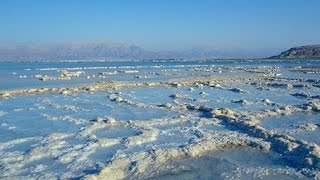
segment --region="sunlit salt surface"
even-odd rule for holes
[[[211,153],[202,157],[173,160],[160,167],[157,167],[155,172],[151,171],[148,179],[161,179],[168,180],[181,179],[188,180],[197,179],[201,180],[212,179],[239,179],[243,180],[250,179],[308,179],[291,168],[287,169],[283,168],[288,164],[278,155],[273,153],[254,150],[246,149],[226,149]]]
[[[317,154],[317,148],[320,143],[319,119],[320,105],[320,87],[319,74],[304,72],[303,67],[320,68],[318,60],[312,60],[307,63],[301,60],[275,61],[178,61],[164,62],[155,60],[142,62],[32,62],[0,63],[0,179],[59,179],[104,178],[116,175],[121,179],[213,179],[315,179],[320,178],[320,158]],[[282,144],[278,148],[279,138]]]

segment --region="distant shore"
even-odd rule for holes
[[[35,60],[20,60],[14,61],[6,60],[0,61],[0,63],[3,62],[14,62],[12,63],[19,62],[35,62],[39,63],[46,62],[72,62],[70,63],[77,62],[162,62],[166,61],[170,62],[174,61],[179,62],[198,61],[247,61],[279,61],[298,60],[305,60],[307,61],[320,60],[320,56],[319,58],[226,58],[198,59],[104,59],[98,60],[100,59],[84,60]]]

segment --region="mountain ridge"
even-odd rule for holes
[[[320,58],[320,44],[317,44],[313,45],[309,45],[293,47],[287,50],[282,52],[278,55],[269,57],[269,59],[290,59],[301,58],[305,59],[314,58]]]
[[[199,48],[194,48],[183,50],[161,51],[150,51],[135,45],[129,45],[124,43],[106,42],[70,42],[66,43],[47,44],[35,43],[5,44],[0,44],[0,61],[43,61],[66,60],[96,60],[119,59],[195,59],[193,58],[202,59],[227,58],[244,58],[251,57],[252,53],[241,50],[233,49]]]

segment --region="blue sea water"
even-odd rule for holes
[[[309,66],[307,67],[320,66],[320,60],[281,60],[277,61],[263,60],[225,60],[203,61],[162,61],[137,61],[105,62],[89,62],[91,61],[79,62],[0,62],[0,89],[11,89],[35,87],[55,87],[77,85],[88,83],[106,81],[163,81],[191,76],[189,71],[185,68],[189,66],[210,67],[250,67],[263,66],[284,67]],[[37,75],[59,76],[58,69],[63,69],[68,68],[72,70],[86,70],[85,74],[78,78],[74,78],[70,81],[49,81],[43,82],[32,76]],[[99,78],[99,72],[107,72],[121,70],[126,70],[130,69],[138,70],[140,72],[136,74],[126,74],[110,75],[104,78]],[[158,75],[160,74],[171,70],[175,70],[172,72],[179,72],[179,75],[165,76]],[[289,74],[293,77],[300,77],[301,73],[284,72],[285,74]],[[134,75],[141,76],[151,76],[146,79],[140,79],[134,78]],[[208,73],[200,72],[192,72],[193,74],[204,75],[208,75]],[[96,75],[96,77],[88,79],[85,76]],[[215,76],[221,76],[221,74],[216,73]],[[237,75],[236,71],[233,75]],[[242,74],[245,72],[237,72]]]

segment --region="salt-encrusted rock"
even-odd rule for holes
[[[230,90],[230,91],[238,93],[246,93],[246,91],[239,88],[233,88],[231,89]]]
[[[198,93],[202,96],[204,96],[208,94],[205,92],[202,92]]]
[[[292,114],[293,111],[294,113],[294,107],[292,107],[287,105],[280,108],[281,112],[282,110],[281,114],[284,115],[288,115]]]
[[[146,79],[151,77],[149,76],[144,76],[138,75],[140,76],[134,76],[134,78],[141,79]]]
[[[120,97],[115,97],[117,98],[113,99],[113,101],[118,102],[122,102],[124,100]]]
[[[96,91],[95,88],[91,87],[90,87],[86,89],[87,91],[92,92]]]
[[[1,96],[3,98],[7,98],[11,97],[11,94],[9,93],[2,93]]]
[[[158,86],[162,84],[161,82],[151,82],[147,85],[150,86]]]
[[[189,91],[192,92],[196,89],[193,88],[192,87],[188,88]]]
[[[117,95],[113,95],[109,96],[110,100],[116,102],[123,102],[124,101],[123,98]]]
[[[176,117],[179,119],[184,119],[186,116],[184,114],[182,114]]]
[[[64,95],[69,95],[71,92],[67,90],[64,90],[60,93]]]
[[[107,117],[105,121],[106,124],[111,125],[115,125],[116,124],[116,120],[115,119],[111,117]]]
[[[221,85],[216,83],[211,82],[207,85],[210,87],[217,88],[222,88]]]
[[[302,108],[304,108],[306,110],[318,112],[320,111],[320,103],[316,101],[311,101],[309,102],[305,104],[304,104]]]
[[[171,106],[173,105],[169,103],[165,103],[159,106],[169,108],[173,107]]]
[[[28,90],[27,89],[27,93],[34,93],[39,92],[38,89],[33,88]]]
[[[198,105],[189,105],[188,104],[187,109],[192,110],[200,110],[201,107]]]
[[[196,85],[195,86],[198,88],[203,88],[203,84],[198,82],[194,84]]]
[[[293,85],[289,83],[273,83],[269,85],[273,87],[284,88],[293,88]]]
[[[186,97],[184,95],[178,94],[174,94],[170,95],[171,98],[176,99],[180,99]]]
[[[269,105],[269,104],[273,103],[268,99],[263,99],[262,102]]]
[[[242,100],[237,100],[239,101],[234,100],[230,101],[233,103],[237,103],[243,105],[248,105],[251,103],[244,99]]]
[[[38,89],[37,92],[43,93],[41,92],[47,92],[51,90],[48,88],[40,88],[42,89]]]
[[[218,109],[215,109],[213,112],[214,115],[232,115],[235,113],[233,111],[228,108],[222,108]]]
[[[310,123],[305,123],[307,124],[300,124],[294,127],[297,129],[301,129],[307,131],[315,131],[318,127],[318,125]]]
[[[116,120],[114,118],[110,117],[105,118],[99,117],[98,117],[94,120],[92,121],[99,123],[104,123],[108,125],[115,125],[116,124]]]
[[[178,88],[182,86],[180,83],[173,82],[175,83],[171,83],[172,86]]]

